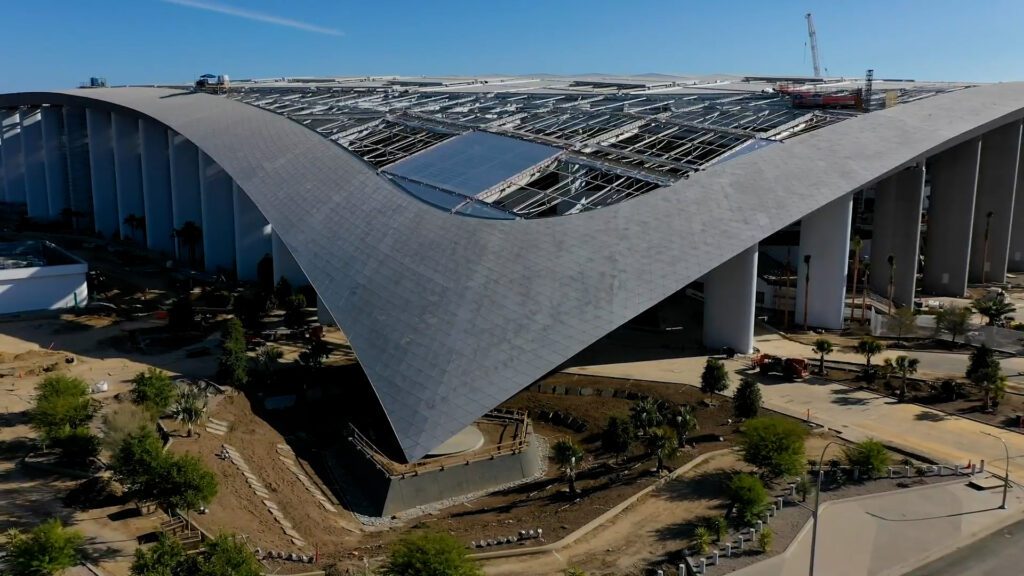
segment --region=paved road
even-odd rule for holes
[[[960,576],[994,576],[1020,574],[1024,565],[1024,520],[1000,530],[971,545],[965,547],[909,573],[904,576],[944,576],[952,574]]]

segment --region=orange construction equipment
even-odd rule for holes
[[[795,380],[799,380],[807,377],[809,373],[807,360],[800,358],[785,358],[767,354],[758,354],[752,359],[753,366],[759,369],[762,374],[778,374],[788,379]]]

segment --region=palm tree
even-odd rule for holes
[[[917,372],[919,366],[920,360],[916,358],[909,357],[905,355],[900,355],[895,358],[886,358],[884,364],[889,371],[897,373],[901,376],[901,387],[900,400],[905,399],[907,392],[907,378]]]
[[[857,352],[866,358],[866,370],[870,371],[872,367],[871,362],[872,357],[882,352],[885,347],[881,342],[870,337],[864,337],[857,344]]]
[[[645,442],[650,453],[657,458],[657,471],[660,472],[664,467],[664,461],[673,457],[678,453],[679,447],[676,434],[674,431],[666,427],[652,429]]]
[[[183,247],[188,253],[190,265],[195,265],[197,253],[196,251],[202,240],[202,230],[195,222],[190,220],[183,223],[181,227],[173,231],[173,235],[177,239],[179,246],[179,254]]]
[[[1006,316],[1016,310],[1015,306],[1004,297],[1000,296],[993,298],[979,298],[973,301],[971,307],[979,314],[988,318],[988,326],[994,326],[1002,320]]]
[[[804,330],[808,331],[808,319],[809,297],[809,290],[811,279],[810,271],[811,267],[811,260],[812,256],[809,254],[805,254],[803,258],[805,265],[805,285],[803,317]]]
[[[583,450],[579,447],[570,439],[561,439],[553,447],[553,457],[557,465],[562,468],[568,482],[569,491],[572,496],[578,493],[575,481],[576,474],[584,455]]]
[[[894,290],[895,258],[891,253],[887,258],[887,262],[889,267],[888,296],[888,316],[892,314]]]
[[[853,288],[852,301],[855,306],[857,299],[857,288],[860,259],[860,254],[863,244],[862,239],[856,234],[851,241],[851,245],[854,252],[853,265]]]
[[[179,395],[172,412],[173,418],[187,426],[187,436],[192,438],[194,426],[201,421],[205,414],[207,407],[207,400],[206,396],[195,390],[189,390]]]
[[[669,419],[671,426],[675,429],[679,444],[685,445],[688,435],[698,430],[698,422],[692,407],[687,405],[679,406],[679,412]]]
[[[814,341],[813,350],[815,353],[819,354],[819,374],[823,376],[825,375],[825,357],[833,352],[834,352],[834,346],[827,338],[819,338]]]
[[[652,398],[642,398],[634,403],[631,409],[631,420],[634,428],[639,435],[646,435],[650,430],[658,427],[664,424],[664,419]]]

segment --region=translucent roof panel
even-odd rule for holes
[[[412,181],[426,184],[463,195],[473,197],[553,159],[561,153],[560,149],[519,139],[477,131],[471,131],[455,137],[387,166],[383,171]]]

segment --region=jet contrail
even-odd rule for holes
[[[292,28],[315,33],[336,36],[342,36],[343,32],[338,30],[319,26],[304,22],[248,10],[240,8],[203,0],[161,0],[166,3],[214,12],[231,16]]]

